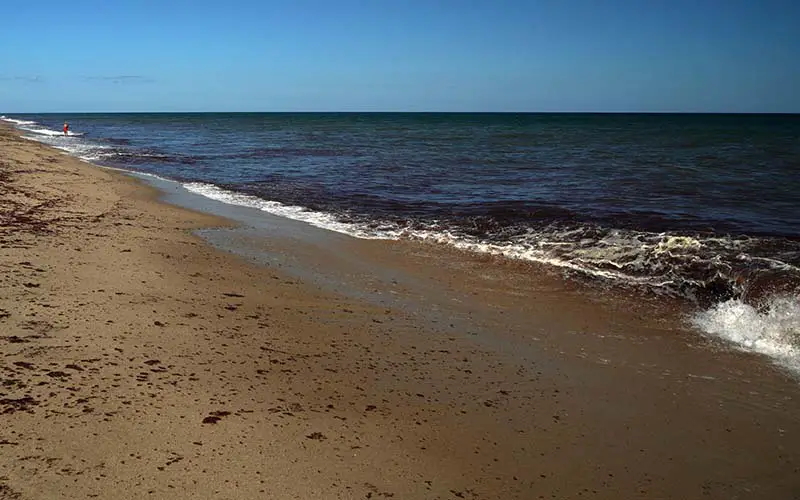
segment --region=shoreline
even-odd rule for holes
[[[558,276],[516,276],[505,267],[488,269],[483,258],[455,259],[447,251],[414,243],[364,241],[288,232],[284,228],[232,229],[230,221],[157,201],[165,195],[125,175],[96,167],[19,136],[8,127],[0,126],[4,203],[22,226],[2,225],[0,317],[3,384],[0,388],[0,497],[21,498],[316,498],[573,498],[787,498],[800,491],[800,390],[796,381],[752,355],[713,349],[670,321],[671,309],[654,314],[648,302],[601,293],[591,297]],[[217,250],[193,232],[216,233],[216,245],[236,238],[240,256]]]
[[[117,168],[156,184],[163,180],[168,192],[176,191],[167,179],[178,179],[177,190],[201,196],[200,206],[221,202],[256,209],[246,222],[260,228],[265,220],[292,219],[361,239],[385,238],[396,240],[431,243],[504,258],[544,264],[549,274],[561,268],[568,279],[587,280],[596,290],[635,288],[669,302],[680,296],[701,309],[691,314],[689,329],[701,331],[703,336],[718,337],[748,351],[764,354],[780,365],[800,375],[800,355],[794,333],[800,324],[800,304],[793,300],[800,278],[796,260],[800,246],[776,233],[771,238],[754,226],[752,235],[724,230],[716,236],[713,229],[720,214],[708,213],[705,198],[689,196],[684,202],[695,208],[668,221],[647,212],[604,223],[604,213],[619,209],[605,203],[574,218],[546,208],[540,213],[536,196],[524,204],[536,213],[521,220],[513,204],[503,209],[480,200],[452,212],[435,203],[424,209],[427,188],[417,190],[423,205],[408,212],[403,202],[387,210],[345,195],[348,183],[337,168],[325,174],[327,162],[318,163],[311,158],[323,143],[338,151],[330,135],[303,142],[305,148],[254,149],[230,136],[235,153],[216,155],[229,147],[216,142],[217,133],[205,137],[212,149],[204,152],[169,145],[182,143],[185,123],[173,131],[156,117],[142,118],[154,135],[139,136],[136,123],[119,116],[85,120],[81,125],[89,138],[64,138],[46,116],[30,116],[30,121],[6,118],[28,137],[108,168]],[[297,186],[310,196],[298,200],[290,182],[279,181],[275,186],[236,178],[266,174],[293,177],[303,162],[326,184],[338,185],[345,190],[329,199],[314,182]],[[241,126],[248,130],[250,119],[241,122],[229,116],[216,125],[224,135]],[[436,152],[429,143],[419,144],[423,148],[407,159],[414,165],[414,155],[434,166]],[[745,219],[762,211],[761,202],[753,198],[741,214]],[[454,179],[455,199],[477,187]],[[444,141],[437,148],[462,148],[471,156],[469,143]],[[276,169],[273,154],[286,155],[288,170]],[[550,195],[567,200],[575,190],[554,188]],[[589,135],[601,158],[607,143]],[[780,223],[790,232],[795,215],[786,213]],[[248,169],[251,160],[266,168],[266,172]],[[594,166],[579,174],[585,185]],[[727,171],[709,172],[707,182],[716,175],[726,176]],[[427,167],[411,178],[425,179]],[[655,169],[652,176],[675,174]],[[352,144],[347,147],[357,151],[368,146]],[[760,222],[768,225],[779,220],[771,217]],[[685,129],[672,131],[684,140]],[[269,133],[253,137],[269,141]],[[341,126],[348,127],[355,124],[343,119]],[[646,197],[640,200],[643,206],[652,204]],[[283,126],[280,120],[266,129]],[[182,198],[195,204],[190,194]],[[391,188],[384,193],[392,200]],[[393,177],[392,168],[383,173]],[[649,147],[661,148],[657,141]]]

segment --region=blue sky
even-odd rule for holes
[[[4,6],[0,31],[0,113],[106,111],[676,111],[701,112],[800,112],[800,1],[788,0],[267,0],[37,0]]]

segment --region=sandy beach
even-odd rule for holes
[[[161,202],[160,192],[127,175],[91,165],[21,137],[12,128],[0,126],[0,499],[130,499],[369,498],[422,499],[651,498],[800,499],[800,381],[761,358],[733,351],[702,338],[681,325],[681,305],[614,291],[587,293],[585,286],[542,268],[539,273],[514,273],[517,262],[488,266],[485,259],[414,242],[361,241],[331,233],[305,241],[282,233],[241,243],[271,257],[262,262],[213,247],[192,231],[211,227],[219,241],[250,238],[226,219]]]

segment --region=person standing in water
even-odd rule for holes
[[[64,134],[65,136],[68,135],[69,127],[68,123],[65,120],[63,128]]]

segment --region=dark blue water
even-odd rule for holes
[[[179,180],[203,195],[253,206],[359,236],[420,238],[469,249],[548,263],[608,281],[645,287],[698,300],[718,300],[745,295],[766,281],[772,286],[793,287],[800,262],[800,115],[485,114],[308,114],[116,114],[16,115],[8,117],[38,139],[99,163]],[[57,134],[65,118],[82,137],[67,137]]]

